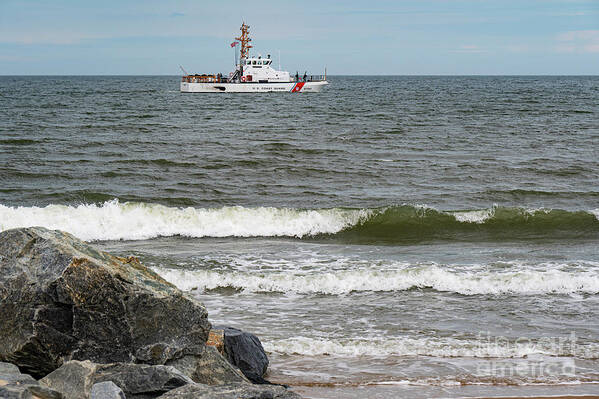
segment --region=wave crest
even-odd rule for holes
[[[197,289],[202,291],[223,288],[231,288],[248,292],[279,292],[283,293],[344,295],[353,292],[382,292],[401,291],[413,289],[432,289],[437,291],[452,292],[464,295],[499,295],[506,294],[523,295],[546,294],[568,294],[579,293],[594,294],[599,293],[599,272],[566,272],[559,270],[538,271],[534,270],[503,272],[472,271],[462,272],[450,271],[437,266],[426,266],[382,271],[365,269],[301,274],[294,274],[287,272],[264,273],[231,271],[221,272],[206,270],[185,270],[154,268],[157,273],[183,290]]]
[[[317,240],[330,240],[349,243],[371,244],[406,243],[425,240],[491,240],[531,238],[599,238],[599,214],[597,210],[581,211],[570,211],[555,209],[528,210],[523,208],[492,207],[488,209],[443,211],[424,206],[405,205],[367,209],[332,208],[328,209],[306,209],[263,207],[251,208],[236,206],[217,208],[179,208],[150,203],[129,202],[121,203],[117,199],[99,204],[83,204],[75,206],[51,204],[45,207],[10,207],[0,204],[0,231],[12,228],[38,226],[67,231],[84,240],[137,240],[165,236],[211,237],[290,237]]]
[[[248,208],[237,206],[210,209],[189,207],[185,208],[168,207],[163,205],[132,202],[120,203],[117,199],[99,204],[82,204],[77,206],[59,205],[49,205],[45,207],[8,207],[0,204],[0,231],[20,227],[42,226],[47,228],[64,230],[84,240],[143,240],[161,236],[214,237],[232,237],[283,236],[300,238],[320,234],[333,234],[357,223],[369,214],[368,210],[327,209],[323,210],[300,210],[289,208],[274,208],[270,207]]]

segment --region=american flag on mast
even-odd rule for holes
[[[238,43],[239,42],[235,41],[231,43],[230,46],[231,47],[235,47]]]

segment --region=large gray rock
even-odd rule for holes
[[[17,374],[21,374],[19,369],[16,365],[9,363],[4,362],[0,362],[0,375],[5,374],[10,375]]]
[[[225,385],[211,386],[200,384],[191,384],[170,391],[158,397],[161,399],[302,399],[299,395],[281,386],[271,385],[233,384]]]
[[[5,399],[62,399],[62,395],[58,392],[46,387],[40,385],[34,378],[27,374],[22,374],[15,365],[8,363],[0,362],[0,398]]]
[[[50,389],[36,385],[13,385],[9,384],[4,386],[0,386],[0,398],[5,399],[62,399],[61,394]]]
[[[90,394],[90,399],[126,399],[124,392],[115,384],[111,381],[106,381],[104,382],[97,383],[92,386]]]
[[[173,367],[160,365],[149,365],[125,363],[99,364],[88,361],[70,361],[40,380],[40,383],[62,393],[65,399],[85,399],[89,397],[94,384],[101,382],[111,381],[123,391],[128,399],[138,399],[153,398],[180,386],[193,383],[192,380]]]
[[[224,354],[228,361],[240,369],[241,371],[251,382],[261,384],[270,383],[263,378],[269,365],[269,361],[265,351],[260,341],[256,335],[231,327],[215,327],[216,330],[222,331],[223,337],[223,348]]]
[[[39,227],[8,230],[0,233],[0,350],[0,359],[16,364],[24,371],[39,379],[69,360],[91,360],[98,363],[129,362],[164,364],[170,360],[202,353],[210,327],[206,310],[202,304],[184,294],[133,258],[126,259],[113,256],[98,250],[69,234]]]
[[[229,363],[218,351],[215,347],[210,346],[206,346],[203,353],[199,356],[186,356],[182,358],[174,360],[168,363],[189,377],[194,381],[198,383],[210,385],[218,385],[232,383],[250,383],[244,376],[239,369]]]

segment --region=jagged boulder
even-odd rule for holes
[[[126,399],[124,392],[115,384],[111,381],[105,381],[103,382],[95,383],[92,387],[90,393],[90,399]]]
[[[98,364],[88,361],[70,361],[40,380],[41,384],[53,389],[62,393],[65,399],[89,399],[93,387],[98,383],[111,381],[122,390],[128,399],[143,399],[160,395],[178,387],[194,382],[176,369],[170,366],[123,363],[103,364]]]
[[[268,368],[269,361],[265,351],[260,341],[256,335],[236,328],[223,326],[213,327],[210,333],[208,344],[212,344],[217,348],[221,348],[223,354],[229,362],[239,368],[241,371],[251,382],[259,384],[270,383],[263,378]]]
[[[212,386],[200,384],[189,384],[170,391],[157,398],[160,399],[301,399],[301,396],[281,386],[273,385],[234,384]]]
[[[210,346],[206,346],[203,353],[199,356],[195,355],[191,356],[186,356],[172,361],[167,364],[176,368],[196,382],[209,385],[218,385],[232,383],[250,383],[245,377],[240,370],[228,362],[218,351],[215,347]]]
[[[61,393],[41,385],[34,378],[27,374],[22,374],[19,369],[15,365],[8,363],[0,362],[0,398],[7,399],[62,399]]]
[[[206,310],[202,304],[186,295],[133,258],[119,258],[98,250],[69,234],[38,227],[8,230],[0,233],[0,350],[0,359],[18,365],[21,369],[39,379],[70,360],[91,360],[98,363],[129,362],[160,364],[189,355],[200,355],[203,351],[210,327]]]

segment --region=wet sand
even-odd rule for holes
[[[551,386],[520,387],[516,386],[494,387],[469,386],[455,387],[443,387],[401,386],[395,385],[322,387],[314,386],[293,386],[293,390],[306,398],[313,399],[336,399],[340,398],[371,399],[406,398],[414,399],[421,398],[444,398],[495,399],[599,399],[599,384],[582,385],[565,387]]]

